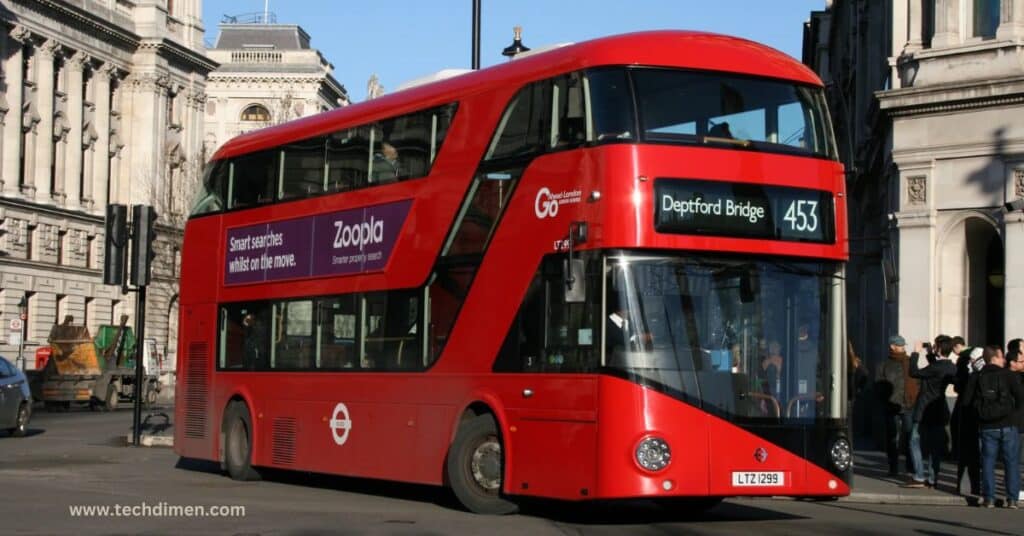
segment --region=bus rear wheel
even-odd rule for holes
[[[471,512],[490,515],[503,515],[518,512],[518,506],[501,495],[504,472],[503,447],[494,418],[490,415],[481,415],[469,419],[460,426],[450,450],[446,465],[448,481],[458,500]]]
[[[246,405],[238,401],[230,403],[225,411],[222,436],[224,440],[224,459],[227,472],[232,479],[240,481],[253,481],[261,479],[258,471],[251,466],[252,444],[252,424],[248,409]]]

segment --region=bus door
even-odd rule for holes
[[[586,497],[595,487],[597,425],[597,377],[593,375],[599,365],[599,265],[592,261],[594,273],[574,285],[585,288],[585,299],[571,302],[566,300],[565,255],[555,254],[545,258],[530,285],[496,360],[495,371],[512,373],[498,377],[510,420],[509,440],[511,455],[508,489],[513,493],[573,498]]]

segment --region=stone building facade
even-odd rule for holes
[[[825,80],[842,156],[847,167],[851,224],[851,261],[848,272],[849,331],[855,347],[874,365],[884,358],[887,335],[899,332],[912,341],[927,341],[939,333],[964,336],[970,345],[1003,344],[1009,339],[1024,336],[1024,313],[1014,306],[1024,299],[1024,212],[1006,212],[1004,203],[1024,196],[1024,0],[837,0],[826,2],[826,10],[813,13],[805,27],[804,60]]]
[[[94,333],[100,324],[116,323],[123,312],[134,325],[134,295],[102,284],[105,206],[109,203],[152,204],[160,215],[152,286],[149,290],[146,333],[172,360],[176,348],[178,251],[182,225],[201,167],[206,77],[217,65],[205,56],[200,0],[0,0],[0,66],[3,78],[0,87],[0,171],[0,324],[4,328],[0,354],[13,358],[19,349],[8,344],[9,320],[17,317],[21,300],[27,302],[27,367],[33,367],[32,353],[45,342],[52,324],[70,314]]]
[[[318,50],[310,47],[310,37],[300,26],[287,24],[266,24],[258,21],[254,23],[222,23],[216,43],[208,52],[210,58],[221,65],[208,77],[204,143],[208,157],[226,141],[242,133],[350,104],[346,89],[332,76],[333,66]]]

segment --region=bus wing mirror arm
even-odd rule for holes
[[[575,244],[586,243],[587,239],[587,222],[570,222],[569,229],[567,259],[564,264],[565,283],[566,287],[564,297],[566,303],[584,303],[586,299],[586,288],[584,283],[585,275],[585,264],[583,260],[574,257]]]

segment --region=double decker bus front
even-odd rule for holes
[[[603,318],[599,403],[597,496],[759,495],[836,496],[849,494],[852,448],[846,427],[845,336],[843,265],[847,255],[843,171],[837,160],[821,88],[809,84],[726,73],[660,68],[596,69],[588,79],[597,139],[630,140],[629,144],[605,146],[602,199],[589,224],[592,250],[581,253]]]

